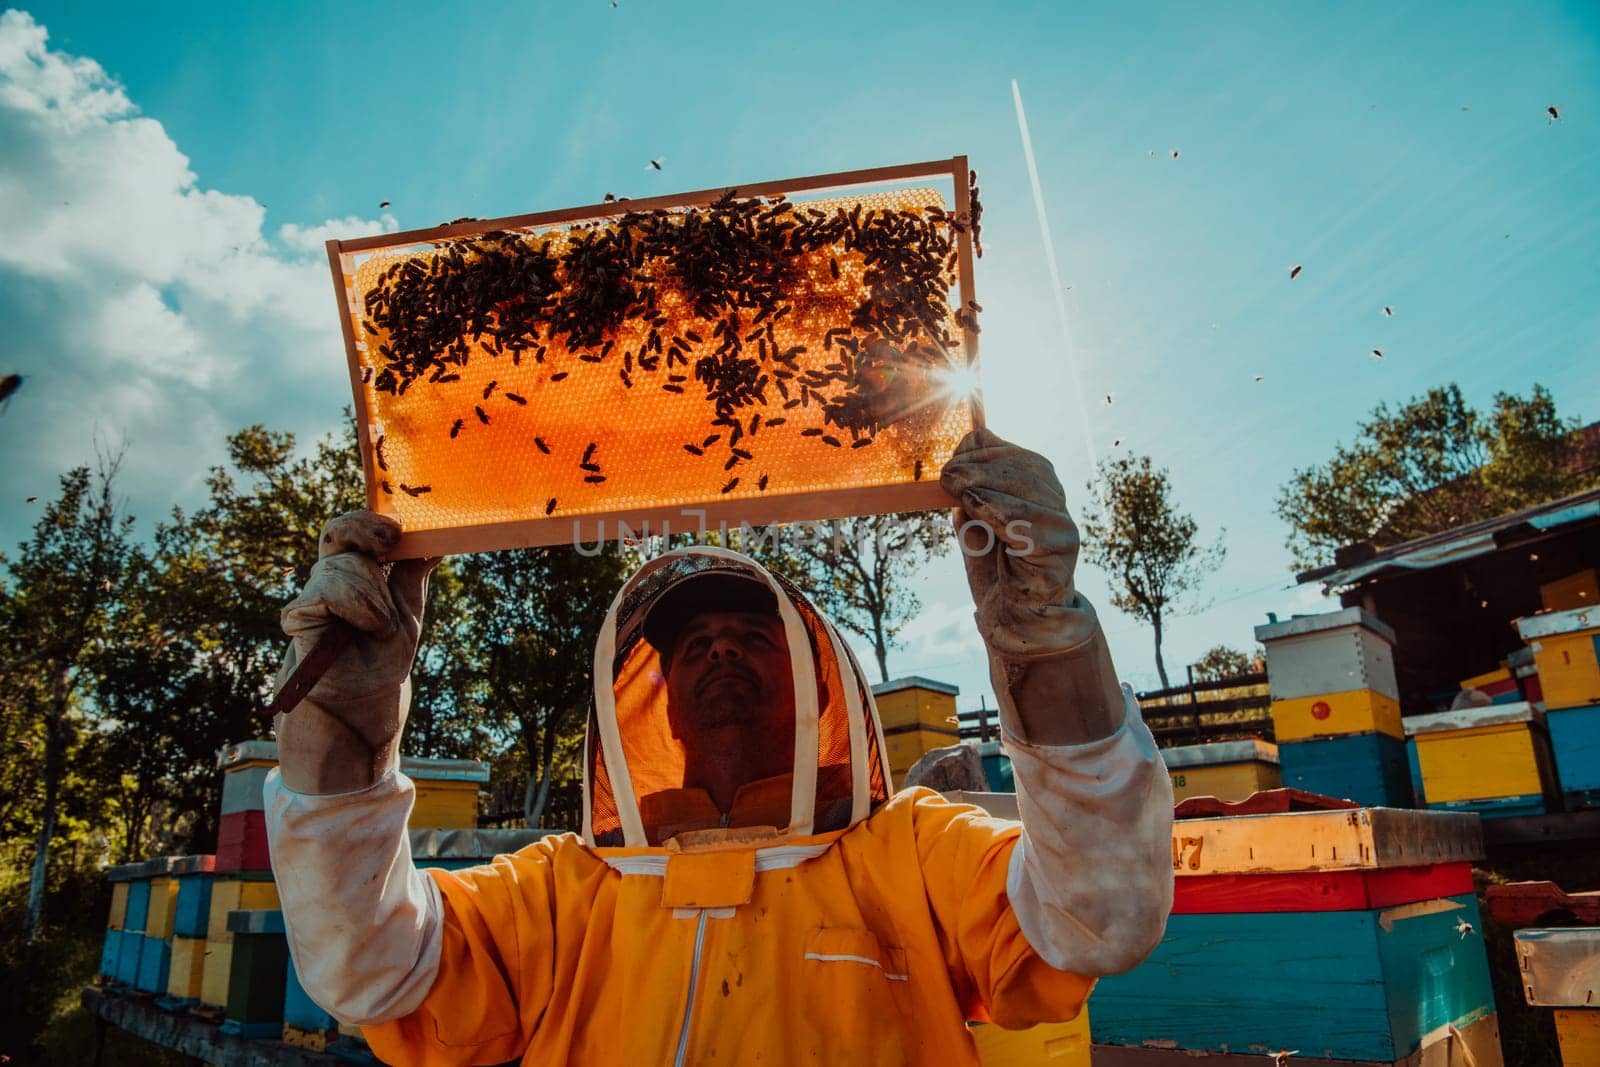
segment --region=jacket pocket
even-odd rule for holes
[[[804,958],[807,964],[829,964],[844,965],[845,969],[816,970],[811,972],[814,976],[828,980],[848,981],[849,968],[869,968],[876,971],[887,982],[908,982],[904,950],[897,947],[885,947],[871,930],[851,928],[817,928],[808,938]]]

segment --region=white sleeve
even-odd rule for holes
[[[422,1003],[438,972],[442,940],[442,903],[437,885],[413,866],[406,824],[416,795],[412,782],[394,768],[368,788],[351,794],[305,795],[286,788],[276,767],[265,779],[264,795],[271,859],[294,965],[303,987],[314,1001],[345,1024],[373,1025],[403,1017]]]
[[[1023,831],[1010,859],[1006,892],[1025,938],[1044,960],[1058,969],[1091,976],[1121,973],[1139,964],[1160,941],[1173,900],[1174,881],[1170,857],[1173,799],[1172,785],[1150,730],[1143,721],[1130,688],[1123,686],[1124,720],[1110,737],[1079,745],[1032,745],[1007,730],[1003,745],[1011,758]]]

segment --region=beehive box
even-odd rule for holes
[[[1492,704],[1505,704],[1523,702],[1523,698],[1516,678],[1508,664],[1494,670],[1462,680],[1459,684],[1461,691],[1476,690],[1489,697]]]
[[[1565,809],[1571,811],[1600,807],[1600,706],[1547,711],[1545,717],[1555,764],[1555,773]]]
[[[1589,568],[1540,586],[1541,605],[1547,611],[1563,611],[1578,608],[1592,608],[1600,606],[1600,577],[1594,568]]]
[[[1461,709],[1408,718],[1405,725],[1415,750],[1421,797],[1431,809],[1477,811],[1486,818],[1545,813],[1548,809],[1547,794],[1552,791],[1553,777],[1542,708],[1525,703]]]
[[[166,994],[168,985],[171,944],[167,939],[146,935],[141,939],[139,960],[134,987],[144,992]]]
[[[253,1039],[278,1038],[282,1035],[285,986],[289,955],[281,910],[235,910],[228,913],[227,927],[233,938],[227,998],[221,1032]]]
[[[1172,783],[1175,799],[1180,801],[1192,796],[1213,796],[1227,800],[1243,799],[1258,791],[1278,788],[1282,784],[1279,766],[1278,746],[1258,739],[1248,739],[1176,747],[1160,750]]]
[[[1283,785],[1326,796],[1352,800],[1362,805],[1378,807],[1411,807],[1414,797],[1404,741],[1387,733],[1368,732],[1341,736],[1283,742],[1277,746]]]
[[[1576,608],[1570,610],[1532,616],[1516,620],[1517,631],[1532,650],[1545,706],[1551,710],[1600,705],[1600,617],[1600,608]]]
[[[1398,703],[1399,697],[1392,655],[1394,632],[1375,617],[1356,607],[1335,612],[1306,616],[1255,627],[1255,637],[1265,645],[1269,682],[1274,702],[1318,697],[1367,689]],[[1360,732],[1376,728],[1370,724],[1352,723],[1349,729],[1328,732]]]
[[[171,944],[169,973],[166,992],[171,1004],[163,1004],[164,1007],[184,1007],[199,1002],[202,993],[206,948],[206,938],[177,935],[173,938]]]
[[[202,982],[201,1003],[214,1008],[226,1006],[234,946],[234,936],[228,925],[228,914],[234,910],[275,910],[279,904],[277,891],[270,872],[241,871],[219,873],[212,882]]]
[[[408,832],[413,864],[420,869],[432,868],[455,870],[488,864],[498,855],[514,853],[536,842],[550,832],[533,829],[478,829],[412,828]]]
[[[215,869],[215,854],[183,856],[170,868],[177,885],[176,904],[172,925],[173,936],[192,938],[204,938],[208,932],[211,883]]]
[[[266,843],[263,790],[266,776],[278,761],[275,741],[251,740],[230,745],[219,754],[219,768],[224,770],[224,794],[217,871],[270,870],[270,858]],[[472,827],[476,825],[479,789],[488,779],[488,765],[483,761],[403,758],[400,769],[414,782],[415,799],[408,825],[412,827]],[[230,853],[222,857],[222,840],[229,842]]]
[[[1557,1033],[1565,1067],[1600,1065],[1600,927],[1530,929],[1517,930],[1514,934],[1525,996],[1529,1005],[1554,1007]]]
[[[1072,1021],[1045,1024],[1022,1030],[1007,1030],[991,1023],[969,1023],[968,1027],[983,1067],[1031,1067],[1036,1064],[1047,1063],[1061,1067],[1091,1067],[1089,1012],[1086,1008]]]
[[[1464,1033],[1478,1026],[1481,1065],[1500,1063],[1494,1009],[1469,863],[1483,854],[1478,821],[1474,815],[1361,808],[1185,819],[1174,824],[1175,907],[1162,942],[1148,960],[1127,974],[1102,978],[1089,1002],[1096,1064],[1188,1061],[1137,1058],[1152,1049],[1258,1058],[1294,1049],[1296,1062],[1408,1063],[1453,1028]]]
[[[1515,677],[1523,699],[1531,703],[1543,703],[1542,688],[1539,683],[1537,669],[1532,650],[1525,646],[1514,650],[1508,656],[1507,662]]]
[[[1403,737],[1400,706],[1396,699],[1373,689],[1357,689],[1348,691],[1287,699],[1273,699],[1271,707],[1275,738],[1280,743],[1370,733],[1382,733],[1397,738]]]
[[[976,312],[971,269],[979,209],[965,159],[788,180],[487,221],[470,220],[422,231],[328,243],[361,435],[369,506],[399,519],[407,530],[396,556],[604,539],[605,517],[658,532],[667,521],[683,532],[686,508],[718,521],[763,523],[946,506],[933,476],[975,419]]]
[[[960,735],[955,700],[960,691],[956,686],[916,676],[910,676],[874,685],[872,689],[879,715],[891,778],[897,784],[921,756],[929,751],[959,743]]]

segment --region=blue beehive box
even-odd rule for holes
[[[324,1035],[324,1046],[335,1037],[339,1022],[313,1001],[301,985],[296,969],[292,964],[287,970],[284,997],[283,1020],[286,1027],[292,1027],[300,1031]]]
[[[1278,745],[1278,757],[1283,785],[1321,795],[1351,800],[1369,807],[1410,807],[1414,801],[1405,741],[1384,733],[1368,732],[1307,740],[1283,742]]]
[[[108,930],[103,943],[97,975],[107,979],[115,979],[117,974],[117,958],[120,947],[121,930]]]
[[[142,952],[143,934],[134,931],[122,930],[115,932],[119,943],[116,966],[116,980],[126,985],[136,986],[139,975],[139,968]]]
[[[147,921],[150,898],[151,883],[149,875],[145,875],[132,881],[129,886],[128,900],[123,927],[124,930],[143,933]]]
[[[209,917],[211,890],[215,860],[215,855],[196,855],[183,857],[174,863],[171,872],[177,881],[177,901],[174,916],[174,935],[179,937],[202,938],[207,937]]]
[[[1410,1063],[1426,1042],[1453,1029],[1498,1048],[1494,1002],[1476,895],[1439,889],[1438,871],[1450,866],[1459,869],[1482,855],[1480,822],[1476,815],[1365,808],[1179,820],[1173,828],[1174,868],[1181,883],[1212,883],[1217,906],[1170,915],[1163,940],[1147,960],[1127,973],[1100,979],[1088,1004],[1094,1045],[1170,1050],[1174,1063],[1210,1054],[1232,1061],[1296,1050],[1295,1059],[1381,1064]],[[1376,887],[1358,897],[1319,891],[1353,879],[1389,885],[1380,897]],[[1261,884],[1245,894],[1227,887],[1241,880]],[[1281,887],[1300,887],[1283,899]]]
[[[138,964],[136,978],[132,984],[138,989],[148,993],[166,994],[169,974],[171,946],[165,939],[155,937],[139,936]]]
[[[1545,719],[1554,756],[1556,774],[1566,811],[1600,807],[1600,706],[1546,710]]]

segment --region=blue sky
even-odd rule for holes
[[[1173,621],[1166,651],[1175,673],[1214,642],[1246,647],[1263,613],[1321,610],[1314,590],[1295,589],[1273,498],[1295,468],[1324,460],[1372,407],[1454,379],[1475,404],[1543,382],[1566,414],[1600,418],[1600,12],[1593,4],[1091,5],[847,4],[790,7],[589,0],[558,4],[37,5],[0,18],[0,365],[28,379],[0,420],[0,545],[22,540],[61,471],[93,458],[93,440],[128,443],[123,486],[145,530],[174,504],[195,504],[225,433],[254,420],[309,436],[333,427],[348,396],[321,239],[489,216],[795,175],[967,154],[983,180],[986,258],[978,265],[986,397],[992,428],[1051,457],[1077,500],[1097,452],[1138,449],[1170,469],[1178,497],[1212,538],[1225,528],[1228,557],[1201,594],[1209,608]],[[929,568],[923,604],[890,668],[959,683],[965,708],[988,688],[958,562],[952,557]],[[1060,329],[1013,107],[1011,79],[1022,90],[1065,292],[1069,331]],[[1103,606],[1119,667],[1137,687],[1155,681],[1147,629]],[[1104,580],[1085,567],[1083,588],[1105,606]]]

